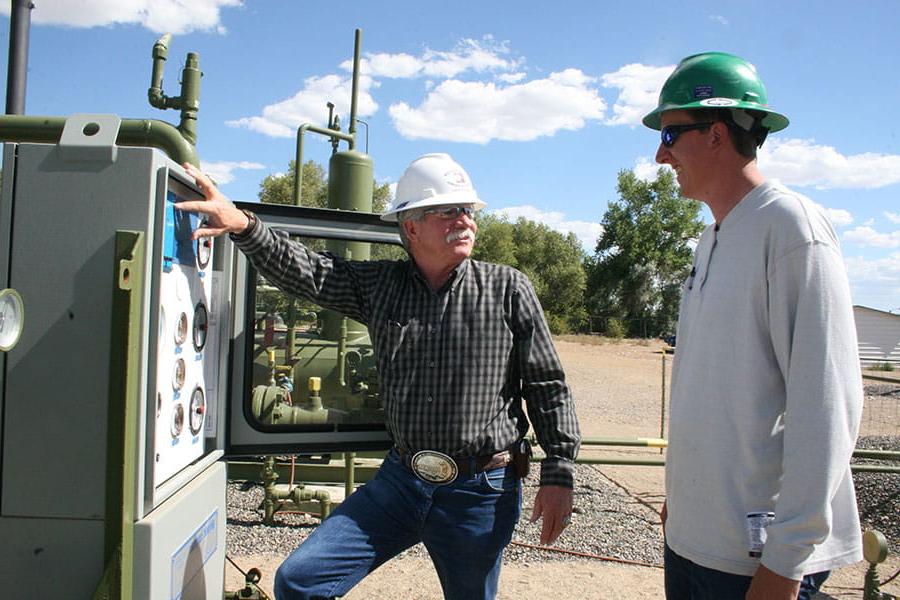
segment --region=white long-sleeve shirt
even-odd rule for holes
[[[794,579],[861,560],[860,528],[849,462],[855,444],[862,407],[862,386],[849,286],[836,235],[826,216],[809,199],[768,181],[750,192],[718,226],[711,226],[703,233],[695,254],[694,269],[683,290],[672,379],[672,399],[666,474],[668,518],[666,529],[667,544],[678,554],[710,569],[752,576],[760,562],[780,575]],[[750,557],[747,513],[774,512],[761,558]]]

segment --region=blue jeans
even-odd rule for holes
[[[750,585],[752,577],[728,573],[704,567],[678,555],[666,545],[664,557],[665,573],[665,588],[667,600],[743,600]],[[798,600],[808,600],[815,595],[830,573],[830,571],[803,576]]]
[[[321,599],[344,595],[363,578],[391,558],[421,541],[427,549],[435,566],[446,599],[455,600],[493,599],[496,594],[502,551],[510,541],[521,511],[521,484],[512,466],[482,472],[444,486],[437,486],[422,481],[401,462],[396,452],[392,450],[373,479],[346,499],[280,566],[275,576],[275,593],[278,600]]]

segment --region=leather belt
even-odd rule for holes
[[[454,458],[436,451],[422,451],[413,453],[399,447],[395,448],[402,463],[409,468],[421,479],[426,482],[441,485],[449,484],[460,477],[465,478],[477,473],[507,466],[513,461],[510,451],[506,450],[490,455],[466,458]]]

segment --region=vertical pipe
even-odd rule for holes
[[[665,421],[666,399],[666,352],[664,348],[662,352],[661,390],[661,409],[660,430],[659,439],[665,439]],[[663,448],[660,448],[660,454],[663,454]]]
[[[30,20],[30,11],[34,8],[34,4],[29,0],[11,0],[10,29],[10,35],[8,63],[6,114],[15,115],[23,115],[25,111],[25,106]]]
[[[348,134],[354,139],[350,143],[350,150],[355,149],[355,140],[357,113],[357,99],[358,91],[359,69],[361,38],[361,29],[355,29],[355,39],[353,65],[350,121]]]

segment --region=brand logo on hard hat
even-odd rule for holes
[[[468,185],[468,180],[466,174],[459,170],[453,170],[445,172],[444,176],[445,182],[449,185],[459,187],[463,187]]]
[[[724,107],[735,106],[739,104],[736,100],[731,99],[727,98],[708,98],[701,101],[700,105],[704,106],[715,107]]]
[[[713,96],[713,87],[710,85],[699,85],[694,88],[693,95],[694,99],[709,98]]]

